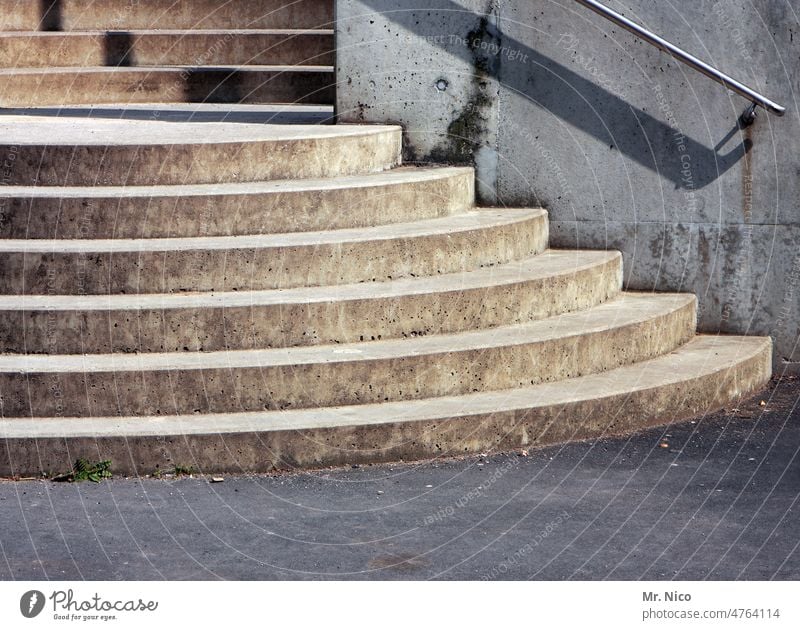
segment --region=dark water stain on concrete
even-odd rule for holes
[[[490,112],[496,97],[491,90],[491,79],[499,74],[500,56],[489,51],[501,49],[501,40],[499,32],[490,26],[487,15],[493,11],[493,6],[490,2],[485,15],[481,16],[476,26],[466,34],[465,40],[469,49],[474,72],[471,78],[470,94],[465,104],[448,125],[446,139],[432,150],[423,160],[471,166],[475,165],[475,153],[486,141]]]

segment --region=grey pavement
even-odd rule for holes
[[[97,484],[42,481],[0,481],[0,579],[70,580],[237,579],[800,579],[800,459],[799,380],[774,381],[770,390],[731,409],[703,418],[622,438],[570,444],[534,451],[422,463],[373,466],[270,476],[225,476],[220,484],[201,476],[160,479],[115,479]]]

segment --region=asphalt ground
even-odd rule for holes
[[[0,580],[363,579],[663,580],[800,579],[800,408],[800,381],[793,378],[776,381],[758,396],[713,415],[624,437],[568,444],[538,450],[411,464],[381,465],[268,476],[226,476],[218,483],[200,474],[140,479],[113,478],[96,484],[43,481],[0,481]]]

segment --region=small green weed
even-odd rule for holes
[[[112,478],[111,465],[111,461],[107,460],[96,462],[91,462],[83,458],[79,458],[75,463],[73,470],[69,472],[60,474],[52,477],[53,481],[75,482],[86,481],[91,481],[98,484],[102,479]]]
[[[184,466],[179,464],[170,469],[164,469],[158,468],[150,475],[156,479],[161,479],[167,476],[174,476],[178,477],[183,476],[189,476],[194,474],[194,469],[189,466]]]

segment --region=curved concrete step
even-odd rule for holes
[[[244,104],[271,103],[332,104],[335,98],[335,78],[332,66],[310,65],[252,65],[228,67],[186,66],[146,67],[17,68],[0,70],[0,107],[16,107],[78,105],[109,101],[124,103],[160,102],[169,103],[196,102]]]
[[[751,337],[698,337],[670,354],[607,372],[524,388],[400,402],[314,409],[221,414],[201,414],[158,417],[44,418],[0,420],[0,437],[6,447],[0,451],[0,475],[24,475],[69,470],[78,456],[94,460],[110,459],[115,473],[140,475],[178,464],[205,472],[228,471],[252,471],[434,458],[442,456],[531,447],[570,440],[605,437],[705,414],[765,386],[771,374],[771,339]]]
[[[50,416],[152,415],[231,412],[355,404],[414,399],[519,387],[607,370],[667,353],[691,339],[695,328],[696,301],[693,295],[657,294],[626,294],[589,310],[518,325],[443,335],[329,346],[203,353],[76,355],[45,356],[0,355],[0,389],[5,417]]]
[[[39,117],[0,116],[0,153],[7,156],[11,166],[4,172],[4,185],[73,186],[131,186],[237,182],[348,175],[381,171],[397,165],[400,161],[401,128],[396,126],[368,125],[266,125],[223,123],[173,123],[157,121],[70,119]]]
[[[0,68],[39,67],[134,66],[273,65],[299,65],[334,66],[334,30],[273,29],[269,30],[152,30],[57,32],[12,32],[0,33]]]
[[[462,331],[524,322],[591,307],[616,295],[621,287],[621,254],[613,251],[551,251],[529,259],[463,273],[371,283],[261,291],[146,295],[56,296],[0,296],[0,352],[32,354],[74,353],[204,351],[313,345]]]
[[[156,239],[73,240],[0,240],[0,294],[43,294],[169,293],[183,291],[238,291],[331,285],[458,272],[527,258],[546,250],[548,239],[546,211],[539,209],[479,211],[410,223],[344,230],[266,235]]]
[[[468,210],[474,203],[474,173],[471,168],[455,167],[431,168],[402,167],[378,173],[330,178],[218,184],[113,187],[103,186],[72,187],[0,186],[0,237],[16,239],[85,239],[214,236],[330,230],[367,227],[446,216]]]
[[[93,0],[40,0],[0,0],[0,30],[46,31],[162,29],[297,28],[332,28],[334,3],[330,0]]]

